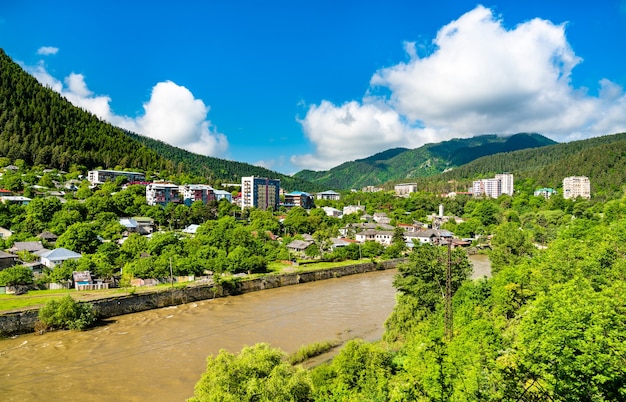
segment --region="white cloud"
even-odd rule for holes
[[[56,47],[47,46],[43,46],[38,49],[37,54],[42,55],[54,55],[58,53],[59,49]]]
[[[209,107],[205,105],[202,100],[196,99],[189,90],[170,81],[157,83],[153,88],[150,100],[143,105],[144,114],[135,118],[117,115],[110,108],[111,97],[103,95],[96,95],[88,89],[83,75],[74,73],[65,78],[63,83],[49,74],[46,70],[44,64],[40,62],[38,66],[25,68],[41,83],[49,87],[67,98],[71,103],[92,113],[104,120],[114,125],[167,143],[198,154],[213,156],[223,156],[229,146],[226,136],[218,132],[207,118]]]
[[[420,59],[414,42],[403,43],[410,60],[375,72],[370,82],[371,88],[361,102],[350,102],[338,107],[326,101],[311,107],[301,122],[305,134],[315,147],[315,154],[292,156],[291,161],[302,168],[325,169],[356,158],[363,157],[397,146],[416,147],[425,143],[488,133],[538,132],[561,141],[626,131],[626,100],[622,88],[607,80],[601,80],[599,97],[589,96],[586,91],[573,88],[571,84],[572,69],[583,60],[574,54],[566,38],[564,24],[556,25],[549,21],[534,19],[507,30],[488,8],[480,6],[441,28],[433,42],[434,51]],[[379,89],[390,94],[383,98],[373,96]]]

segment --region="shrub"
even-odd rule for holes
[[[39,320],[48,327],[63,329],[70,329],[83,330],[87,328],[96,321],[96,315],[92,305],[78,302],[73,299],[69,295],[59,300],[50,300],[39,312]]]

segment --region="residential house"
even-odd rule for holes
[[[54,244],[58,238],[58,236],[57,235],[53,233],[48,231],[44,231],[38,235],[38,238],[49,243]]]
[[[342,211],[335,208],[329,207],[322,207],[327,216],[338,218],[341,218],[342,216]]]
[[[232,195],[230,192],[222,190],[218,190],[214,189],[213,191],[215,196],[216,201],[221,201],[219,200],[225,199],[229,202],[231,203],[233,202]]]
[[[155,223],[153,218],[147,217],[135,217],[131,218],[137,223],[137,232],[142,235],[148,235],[154,232],[155,228]]]
[[[340,200],[340,194],[336,192],[331,190],[328,190],[323,192],[317,193],[316,198],[322,200],[329,200],[336,201]]]
[[[91,275],[90,271],[74,271],[72,275],[73,280],[75,289],[81,291],[103,289],[108,289],[108,283],[104,283],[101,281],[94,282]]]
[[[5,239],[9,238],[13,233],[12,231],[3,227],[0,227],[0,238]]]
[[[28,205],[31,200],[30,198],[22,196],[0,196],[0,201],[1,201],[6,204]]]
[[[58,249],[51,250],[44,253],[40,254],[42,264],[50,268],[54,268],[55,266],[60,265],[64,262],[71,259],[79,259],[83,256],[80,254],[64,248],[56,248]]]
[[[196,234],[197,229],[201,226],[197,224],[191,224],[182,230],[183,233],[192,234]]]
[[[293,241],[286,245],[287,249],[292,252],[300,255],[304,255],[305,250],[315,242],[312,240],[293,240]]]
[[[26,251],[32,253],[45,249],[41,241],[30,241],[28,242],[15,242],[12,247],[7,250],[12,253],[17,253],[22,251]]]
[[[407,242],[438,245],[453,238],[453,234],[450,232],[445,230],[429,229],[426,229],[415,232],[405,232],[404,236]]]
[[[391,220],[392,219],[388,217],[386,213],[382,212],[375,212],[372,219],[377,223],[382,224],[390,224]]]
[[[19,257],[11,253],[3,252],[5,251],[0,251],[0,270],[11,267],[15,265]]]
[[[343,215],[347,215],[353,213],[358,213],[360,212],[365,213],[365,206],[357,205],[350,205],[348,206],[344,206],[343,209]]]

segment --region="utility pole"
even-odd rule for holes
[[[451,263],[451,248],[452,244],[451,239],[449,239],[447,244],[448,248],[447,262],[446,273],[446,284],[445,307],[445,334],[448,341],[452,340],[453,334],[453,323],[452,306],[452,302]]]

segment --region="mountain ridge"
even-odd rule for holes
[[[520,149],[541,147],[557,143],[537,133],[519,133],[509,136],[502,136],[494,134],[488,134],[467,138],[458,138],[438,143],[430,143],[414,149],[400,148],[393,148],[373,155],[369,157],[343,163],[326,171],[317,171],[305,170],[298,172],[294,176],[317,184],[321,187],[340,189],[360,188],[369,185],[381,185],[386,182],[408,180],[440,174],[448,169],[457,167],[483,156]]]

